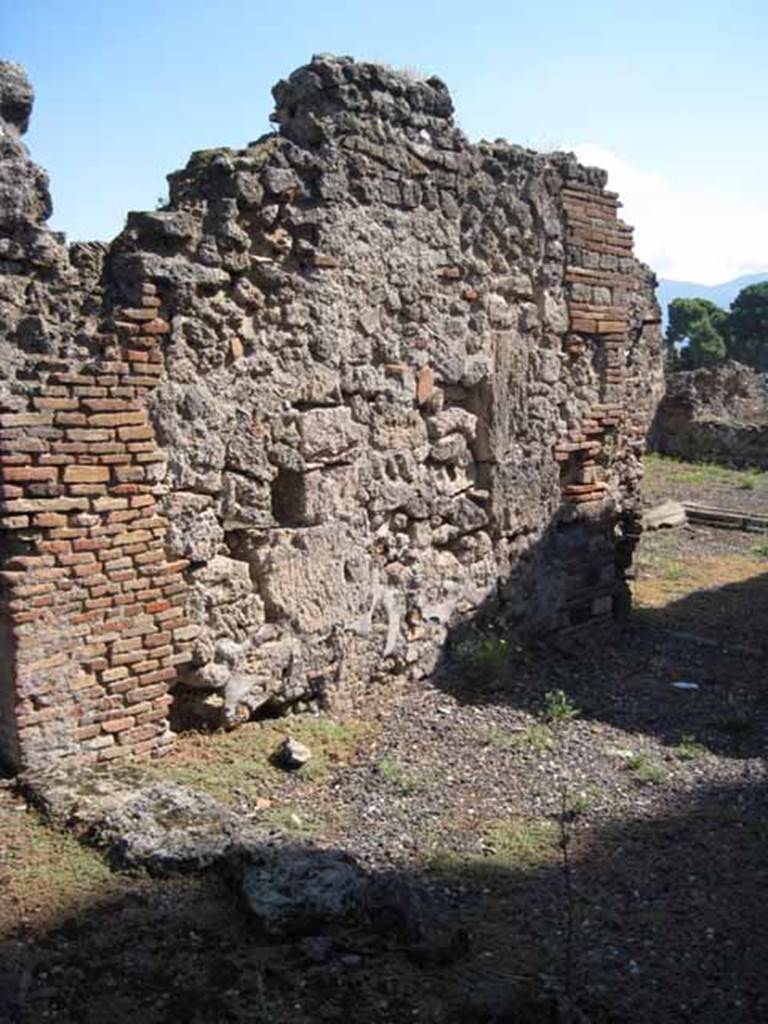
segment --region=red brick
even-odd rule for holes
[[[141,686],[137,686],[125,695],[125,702],[129,705],[134,705],[152,700],[157,697],[164,696],[167,692],[167,687],[164,685],[145,685]],[[139,681],[134,677],[134,685]]]
[[[77,741],[81,741],[93,738],[101,733],[101,725],[94,723],[95,724],[85,725],[75,729],[73,732],[73,738]]]
[[[12,481],[56,481],[58,477],[58,469],[54,466],[30,466],[7,466],[3,467],[1,475],[3,480]]]
[[[161,721],[156,721],[145,718],[144,723],[123,732],[119,735],[118,740],[121,744],[136,743],[148,740],[161,734],[165,731],[165,724]],[[160,718],[166,718],[162,712]]]
[[[0,414],[0,427],[6,428],[21,427],[51,426],[53,422],[53,415],[49,412],[23,412],[19,413],[4,413]]]
[[[102,731],[106,733],[117,733],[122,732],[134,726],[135,720],[131,715],[102,722],[101,727]]]
[[[64,474],[64,483],[99,483],[108,481],[110,477],[110,471],[108,467],[95,465],[74,465],[66,467]]]
[[[155,336],[161,335],[169,333],[171,328],[168,322],[160,318],[156,318],[141,325],[141,329],[144,334]]]
[[[138,411],[129,411],[117,413],[99,413],[89,415],[88,420],[89,425],[93,427],[99,427],[116,428],[128,426],[140,426],[146,424],[146,413],[142,410]]]

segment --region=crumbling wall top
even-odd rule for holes
[[[441,130],[453,127],[453,104],[447,87],[436,75],[425,79],[376,64],[356,61],[349,56],[313,55],[309,64],[296,69],[287,80],[280,80],[272,89],[277,108],[270,118],[281,126],[281,133],[301,145],[307,146],[321,143],[328,135],[353,128],[359,116],[372,116],[402,127],[408,126],[418,130],[434,128]]]
[[[20,65],[12,62],[0,61],[0,116],[5,131],[12,130],[20,135],[26,133],[34,101],[34,91],[28,79],[24,68]]]

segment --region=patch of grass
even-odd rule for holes
[[[538,712],[539,719],[543,722],[549,724],[566,723],[579,715],[580,711],[561,688],[545,692],[542,708]]]
[[[633,599],[638,618],[650,624],[697,634],[730,643],[743,643],[750,646],[761,644],[759,617],[755,617],[752,610],[768,590],[768,577],[765,572],[765,562],[747,554],[749,546],[736,553],[712,554],[692,546],[672,559],[665,549],[666,538],[656,536],[645,539],[647,546],[639,564],[643,570],[632,583]],[[673,579],[679,573],[664,571],[673,564],[683,564],[688,571],[683,579]]]
[[[761,557],[768,558],[768,541],[762,542],[756,544],[751,547],[751,552]]]
[[[294,838],[309,838],[318,835],[321,830],[320,823],[312,816],[303,811],[299,812],[288,806],[278,806],[267,809],[259,817],[258,822],[285,835]]]
[[[650,486],[661,487],[665,484],[691,484],[701,486],[732,486],[747,490],[768,490],[768,473],[750,469],[735,469],[708,462],[693,463],[672,457],[649,452],[644,458],[646,481]]]
[[[121,879],[116,879],[105,860],[97,851],[84,846],[73,837],[44,824],[34,812],[2,808],[0,812],[0,890],[3,894],[0,904],[0,928],[27,913],[42,911],[48,916],[68,911],[80,902],[102,897],[111,889],[121,886]]]
[[[674,582],[688,578],[690,575],[689,569],[683,563],[671,561],[662,567],[659,573],[660,578],[669,582]]]
[[[580,816],[588,813],[603,793],[603,787],[593,783],[586,783],[569,788],[566,796],[565,809],[571,816]]]
[[[482,853],[468,853],[452,850],[437,850],[430,855],[427,862],[427,869],[438,874],[460,878],[499,870],[514,871],[528,871],[538,866],[556,860],[559,854],[558,845],[558,830],[555,822],[544,819],[523,820],[507,820],[495,822],[487,831],[487,850]]]
[[[404,796],[410,796],[428,787],[428,781],[417,776],[404,767],[401,763],[394,759],[385,757],[378,762],[377,768],[382,777],[393,786]]]
[[[674,749],[674,753],[678,760],[691,761],[699,760],[705,756],[707,752],[705,747],[695,739],[694,735],[690,733],[683,733],[679,743]]]
[[[552,732],[548,726],[542,722],[535,722],[526,728],[522,728],[514,731],[492,726],[480,732],[481,741],[487,746],[500,751],[516,750],[527,747],[540,753],[553,747],[554,738]]]
[[[336,765],[345,763],[363,741],[372,737],[376,728],[374,723],[360,720],[340,721],[321,716],[301,716],[293,719],[285,731],[302,743],[308,746],[312,753],[312,759],[298,771],[299,778],[316,779],[325,775]]]
[[[500,750],[508,750],[516,748],[520,745],[520,739],[525,730],[514,731],[506,730],[496,726],[491,726],[482,731],[481,738],[482,742],[487,746]]]
[[[644,785],[657,785],[662,783],[666,780],[667,774],[666,770],[663,766],[649,758],[646,754],[636,753],[626,761],[627,768],[633,771],[636,779],[640,783]]]
[[[249,723],[234,732],[185,736],[179,741],[178,749],[154,769],[157,774],[205,791],[226,802],[241,797],[252,800],[285,778],[285,772],[271,763],[270,758],[288,734],[310,748],[313,757],[306,765],[292,774],[292,778],[312,783],[322,778],[337,765],[345,763],[363,741],[373,736],[376,730],[374,723],[357,720],[341,721],[322,716],[305,715],[271,721]]]
[[[490,831],[489,838],[494,858],[509,864],[529,867],[553,859],[557,852],[558,832],[556,823],[549,820],[535,819],[533,820],[514,820],[498,822]]]

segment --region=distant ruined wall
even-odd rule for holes
[[[322,56],[274,87],[278,131],[240,150],[201,151],[169,178],[170,202],[160,211],[129,214],[125,231],[110,245],[70,245],[44,227],[51,210],[46,180],[19,142],[33,98],[20,68],[0,64],[3,129],[0,171],[0,402],[2,406],[2,635],[10,668],[0,675],[0,748],[14,764],[160,753],[172,743],[168,706],[215,708],[222,724],[233,724],[262,708],[357,698],[372,679],[431,672],[453,626],[475,620],[512,634],[543,634],[596,625],[627,604],[624,576],[639,529],[640,458],[661,381],[659,317],[652,273],[632,257],[631,231],[617,219],[618,202],[601,170],[581,167],[570,154],[541,155],[501,142],[470,145],[453,123],[450,95],[438,79],[418,81],[371,64]]]
[[[658,407],[649,436],[650,447],[661,453],[695,461],[714,461],[736,466],[752,466],[768,470],[768,376],[735,361],[729,361],[718,365],[670,374],[666,379],[666,390]]]

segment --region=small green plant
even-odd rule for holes
[[[752,546],[751,551],[760,557],[768,558],[768,541],[758,543]]]
[[[683,733],[679,743],[675,749],[675,755],[679,760],[692,761],[701,759],[706,753],[706,748],[696,740],[694,735],[690,733]]]
[[[573,817],[577,817],[585,815],[594,805],[595,801],[599,798],[602,792],[601,787],[595,784],[587,783],[576,788],[569,788],[566,795],[565,810]]]
[[[564,723],[573,719],[579,715],[579,710],[561,688],[545,692],[543,705],[538,714],[539,719],[543,722],[549,724]]]
[[[550,729],[546,724],[540,723],[534,723],[519,735],[518,746],[528,746],[533,750],[540,753],[551,749],[554,742],[554,738]]]
[[[635,777],[637,781],[644,785],[656,785],[661,783],[666,779],[667,773],[663,766],[653,761],[643,754],[637,753],[627,760],[627,767],[635,773]]]
[[[491,635],[484,636],[476,635],[467,637],[454,645],[453,652],[455,659],[464,667],[474,672],[496,675],[502,671],[509,657],[509,644],[507,640]]]

